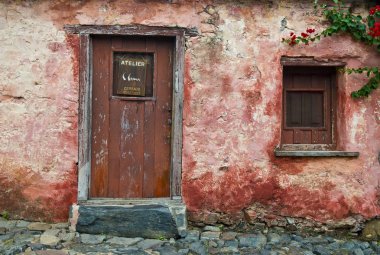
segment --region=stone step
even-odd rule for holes
[[[72,227],[79,233],[110,235],[125,237],[138,237],[160,239],[177,238],[186,234],[186,226],[187,226],[185,205],[173,205],[167,204],[154,204],[132,205],[76,205],[71,207],[71,219]]]

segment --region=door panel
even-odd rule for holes
[[[93,79],[92,86],[94,90],[92,101],[92,143],[91,164],[92,168],[91,173],[91,184],[96,183],[96,185],[90,185],[90,192],[91,196],[102,197],[106,197],[108,193],[108,166],[109,162],[108,145],[108,133],[110,121],[109,108],[109,102],[100,95],[108,95],[109,91],[108,84],[109,83],[110,71],[107,64],[110,62],[110,55],[108,51],[110,47],[110,41],[105,39],[98,39],[93,45],[93,51],[96,52],[96,57],[93,61]]]
[[[92,102],[93,106],[92,121],[92,159],[90,196],[94,198],[98,197],[121,198],[141,198],[170,197],[171,119],[173,70],[172,60],[174,45],[173,40],[169,38],[143,37],[93,37],[93,87]],[[143,97],[116,94],[113,90],[113,52],[140,53],[148,53],[153,55],[153,96]]]

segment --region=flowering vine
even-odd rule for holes
[[[380,53],[380,5],[371,8],[366,18],[361,16],[362,15],[353,14],[350,8],[344,8],[343,3],[339,0],[333,0],[335,4],[334,6],[327,6],[326,4],[318,5],[318,0],[315,0],[315,8],[321,8],[323,16],[331,23],[327,28],[320,32],[316,32],[314,28],[308,28],[298,36],[293,32],[291,32],[289,38],[283,38],[282,41],[291,46],[302,44],[308,45],[312,42],[318,41],[323,37],[331,36],[343,32],[349,33],[354,40],[360,41],[365,44],[374,46]],[[357,91],[352,92],[351,95],[354,98],[365,97],[369,95],[373,90],[378,88],[380,84],[380,78],[379,67],[364,67],[360,68],[347,68],[342,70],[349,74],[353,73],[366,74],[368,78],[368,82]]]

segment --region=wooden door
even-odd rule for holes
[[[114,37],[98,36],[92,38],[92,138],[90,192],[90,198],[143,198],[170,197],[171,140],[173,64],[174,39],[162,37]]]

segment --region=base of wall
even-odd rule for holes
[[[259,203],[255,203],[241,211],[230,213],[225,213],[202,210],[204,211],[188,211],[188,225],[201,228],[208,225],[224,225],[223,230],[228,231],[249,233],[255,230],[261,230],[272,227],[280,227],[292,231],[296,231],[306,233],[327,233],[339,236],[346,236],[344,235],[354,236],[358,235],[363,229],[367,220],[364,216],[357,214],[353,214],[341,219],[331,219],[323,222],[304,217],[287,216],[278,214],[278,212],[267,206]]]
[[[159,239],[164,238],[176,238],[186,235],[187,224],[186,215],[186,207],[181,203],[176,202],[174,203],[169,202],[165,203],[154,203],[126,205],[93,204],[73,205],[70,211],[70,217],[71,227],[76,231],[81,233],[98,234],[107,234],[126,237],[138,237]]]

